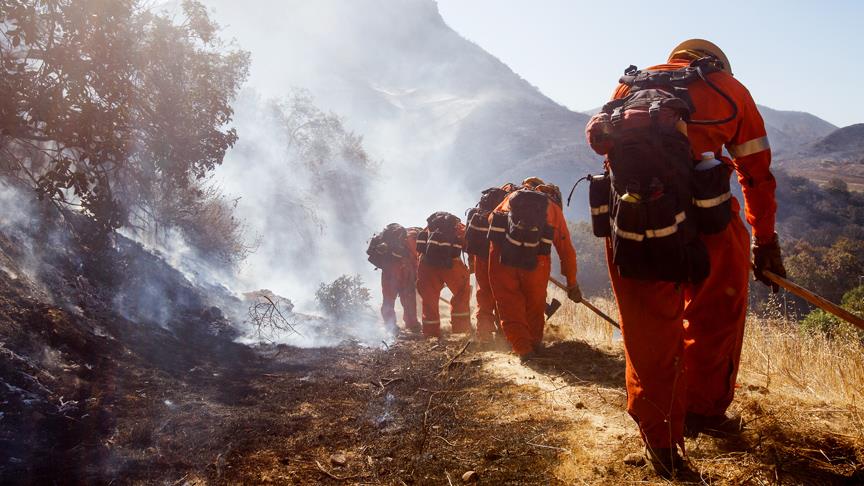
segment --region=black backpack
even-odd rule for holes
[[[378,268],[383,268],[388,265],[400,260],[408,255],[408,249],[406,245],[407,231],[404,227],[396,223],[391,223],[381,232],[373,236],[367,249],[368,261]]]
[[[417,245],[417,250],[421,257],[421,261],[432,266],[443,268],[452,268],[453,258],[458,258],[463,250],[457,234],[457,226],[462,222],[457,216],[446,212],[435,212],[427,218],[427,228],[418,234]]]
[[[589,191],[594,231],[597,236],[611,236],[613,261],[622,277],[677,282],[700,282],[709,274],[708,252],[699,238],[700,219],[694,204],[694,192],[702,188],[696,178],[690,142],[680,128],[686,124],[713,124],[729,122],[737,115],[737,108],[731,100],[707,79],[707,75],[723,67],[715,58],[704,58],[683,69],[672,71],[640,71],[631,65],[619,81],[631,88],[626,97],[607,103],[591,123],[589,130],[599,129],[608,144],[608,177],[589,178],[592,184]],[[732,115],[724,120],[693,120],[690,115],[694,110],[687,86],[700,78],[728,99],[733,108]],[[728,206],[712,208],[716,221],[712,230],[721,231],[732,217]],[[715,181],[722,182],[722,177],[715,177]],[[588,134],[592,141],[596,135]]]
[[[509,201],[510,213],[494,213],[489,230],[489,239],[497,243],[500,249],[500,260],[503,264],[514,267],[529,270],[536,268],[538,255],[547,255],[551,253],[552,238],[554,229],[547,224],[547,207],[550,202],[549,196],[541,192],[527,189],[520,189],[511,195]]]
[[[507,192],[500,188],[494,186],[483,191],[480,200],[476,206],[468,210],[466,219],[467,223],[466,234],[466,243],[465,252],[471,255],[475,255],[483,258],[488,257],[489,249],[488,233],[489,223],[489,214],[506,198]]]

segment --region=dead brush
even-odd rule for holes
[[[252,300],[248,309],[249,321],[260,340],[272,340],[278,335],[289,333],[299,333],[296,329],[294,321],[288,318],[292,315],[293,303],[289,300],[267,292],[262,291],[248,297]]]
[[[548,298],[556,298],[562,302],[562,306],[548,322],[546,335],[555,340],[570,340],[577,339],[591,344],[612,347],[621,345],[615,343],[615,339],[620,336],[612,326],[584,306],[571,301],[562,290],[550,286],[548,293]],[[600,296],[588,299],[602,311],[613,318],[617,318],[617,307],[611,295]]]
[[[751,451],[766,463],[776,466],[769,480],[781,481],[783,475],[793,475],[798,480],[815,484],[839,480],[864,481],[864,417],[860,406],[864,401],[864,346],[858,339],[802,332],[792,320],[759,318],[751,316],[745,329],[739,383],[744,383],[746,391],[736,399],[749,429]]]
[[[763,386],[770,392],[781,392],[787,396],[825,402],[837,407],[854,409],[858,413],[858,408],[864,401],[864,346],[856,339],[840,337],[832,339],[820,334],[801,333],[792,323],[777,319],[762,319],[751,316],[745,329],[741,368],[750,380]]]
[[[721,440],[701,439],[690,445],[692,458],[708,483],[727,484],[864,484],[864,413],[860,408],[864,400],[864,345],[856,339],[800,332],[796,321],[780,318],[766,318],[750,315],[746,327],[736,397],[729,412],[740,414],[746,423],[742,437]],[[581,340],[593,345],[621,349],[620,335],[604,321],[582,306],[567,300],[559,289],[549,289],[550,295],[565,302],[547,326],[547,335],[552,339]],[[591,298],[592,302],[609,315],[618,316],[614,298],[610,296]]]
[[[846,434],[855,425],[849,414],[837,410],[814,408],[812,403],[784,396],[745,393],[739,394],[733,407],[746,419],[744,431],[739,436],[708,442],[700,437],[695,446],[691,445],[691,456],[703,477],[717,484],[860,484],[864,477],[864,442],[861,438]]]

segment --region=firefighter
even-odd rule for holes
[[[405,228],[396,223],[391,223],[380,233],[373,237],[368,249],[369,261],[382,270],[381,281],[383,301],[381,308],[381,314],[386,327],[398,332],[398,327],[396,323],[395,302],[398,296],[403,309],[403,319],[406,330],[413,332],[420,332],[420,325],[417,319],[416,288],[416,281],[418,258],[416,247],[416,241],[420,228]]]
[[[420,255],[420,260],[417,277],[417,288],[422,300],[422,332],[425,337],[440,337],[441,332],[439,308],[439,300],[441,291],[446,284],[453,296],[450,301],[451,320],[451,332],[456,333],[471,333],[470,310],[470,297],[471,291],[469,270],[461,259],[465,238],[465,227],[457,216],[444,212],[435,212],[427,220],[427,227],[418,234],[417,249]]]
[[[699,199],[694,188],[694,207],[722,210],[722,225],[708,233],[694,231],[694,238],[707,253],[706,272],[694,283],[624,277],[611,238],[607,238],[607,257],[613,289],[618,305],[626,358],[627,410],[636,421],[646,446],[646,456],[659,474],[668,477],[687,467],[675,446],[683,448],[685,435],[728,433],[740,430],[740,419],[725,414],[732,401],[741,351],[748,297],[750,237],[738,214],[740,205],[727,189],[713,198]],[[753,231],[752,264],[756,280],[772,285],[761,272],[768,270],[785,277],[775,227],[775,181],[770,170],[771,155],[764,123],[748,90],[733,76],[727,57],[714,43],[694,38],[675,46],[666,63],[649,68],[646,72],[672,71],[704,64],[714,66],[714,71],[686,86],[694,109],[685,120],[687,125],[677,127],[689,142],[694,169],[700,170],[695,161],[702,159],[709,167],[723,165],[722,181],[728,186],[729,176],[734,169],[743,190],[745,215]],[[593,148],[606,155],[600,146],[593,118],[587,130]],[[625,75],[612,100],[623,100],[630,91]],[[619,236],[623,246],[632,235],[612,223],[612,237]],[[658,229],[647,239],[664,235]],[[724,145],[732,159],[722,156]],[[683,223],[683,212],[674,224]],[[629,195],[635,202],[639,195]],[[596,215],[600,208],[592,208]]]
[[[515,185],[510,182],[500,187],[492,187],[483,191],[480,200],[475,207],[468,210],[466,219],[467,224],[465,252],[468,256],[469,266],[469,272],[474,274],[477,283],[476,296],[477,308],[475,314],[478,341],[485,343],[491,342],[497,327],[497,318],[494,298],[492,292],[488,269],[489,247],[488,233],[489,225],[489,215],[503,200],[509,192],[515,191]]]
[[[567,280],[568,296],[577,301],[582,300],[576,277],[577,270],[576,255],[562,210],[546,196],[552,189],[536,176],[523,180],[522,189],[510,193],[489,217],[490,224],[489,235],[491,246],[489,257],[489,277],[503,331],[513,350],[523,362],[534,358],[541,349],[545,323],[546,291],[551,271],[551,246],[555,247],[560,258],[562,271]]]

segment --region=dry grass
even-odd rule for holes
[[[562,306],[548,322],[547,333],[547,339],[556,340],[579,340],[594,345],[609,348],[621,348],[620,335],[611,325],[584,306],[570,301],[562,290],[550,287],[548,294],[548,300],[555,298],[562,302]],[[617,307],[611,293],[603,297],[589,298],[590,302],[603,312],[617,321],[618,317]]]
[[[736,398],[730,409],[731,413],[740,414],[747,424],[741,437],[720,441],[709,438],[688,441],[689,457],[702,476],[700,481],[710,484],[853,484],[862,479],[861,465],[864,458],[864,345],[853,339],[834,339],[798,332],[797,322],[749,316],[746,329]],[[615,351],[624,349],[619,334],[585,307],[567,301],[549,324],[550,340],[581,340],[597,348]],[[612,295],[605,298],[593,298],[592,302],[613,318],[617,318],[617,310]],[[564,303],[564,294],[556,289],[549,292]],[[623,469],[620,474],[632,474]]]
[[[749,382],[763,386],[770,391],[802,399],[813,399],[830,403],[836,406],[864,406],[864,347],[860,342],[849,339],[829,339],[823,336],[803,334],[791,323],[780,320],[770,320],[751,317],[747,324],[742,355],[741,369]]]

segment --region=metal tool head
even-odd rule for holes
[[[553,297],[552,301],[546,304],[545,313],[547,320],[553,316],[562,305],[560,301],[554,298]]]

